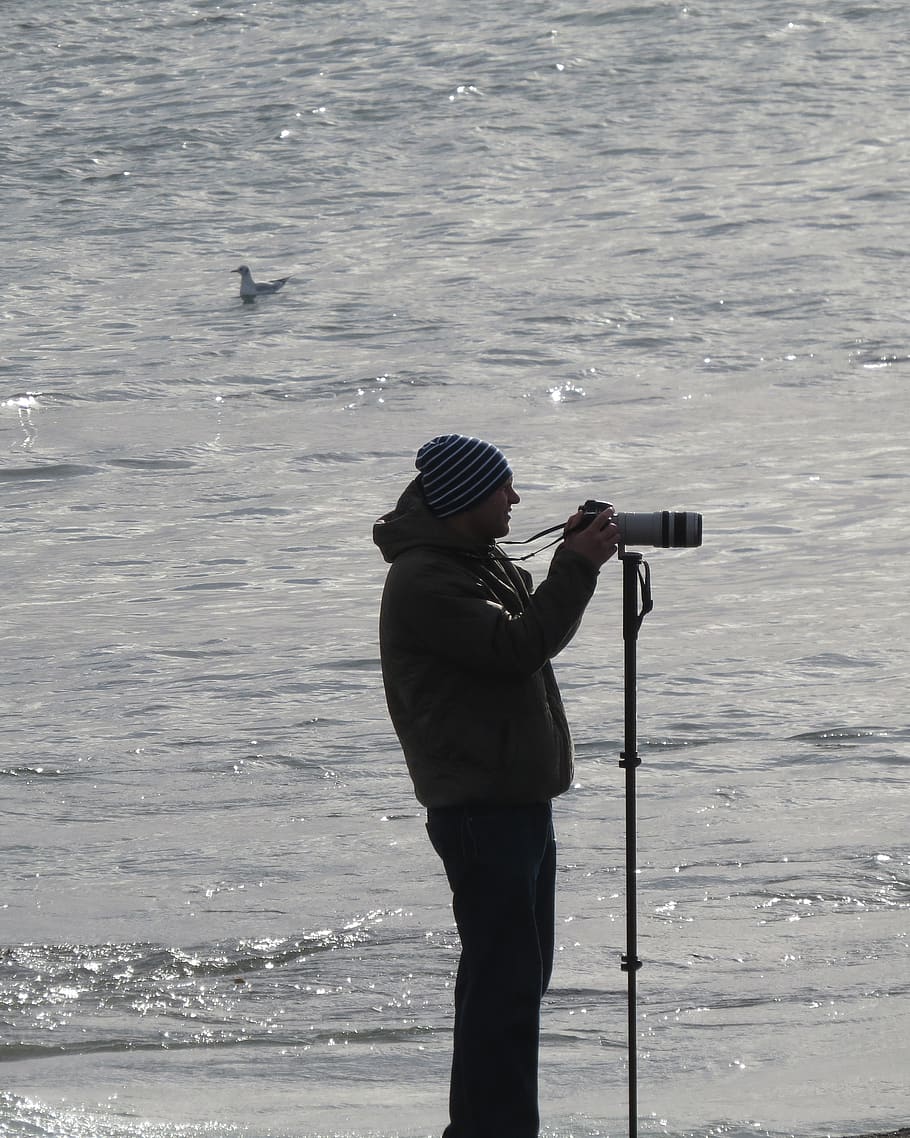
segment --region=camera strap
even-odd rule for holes
[[[523,545],[528,544],[557,531],[560,531],[560,536],[536,550],[521,556],[507,556],[507,559],[514,562],[525,561],[558,544],[562,539],[565,528],[564,522],[542,530],[526,539],[520,540],[501,540],[498,545]]]

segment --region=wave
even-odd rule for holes
[[[55,463],[51,464],[37,464],[33,466],[0,469],[0,482],[33,482],[44,481],[51,482],[80,477],[100,473],[100,467],[69,463]]]

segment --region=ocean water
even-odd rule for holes
[[[655,601],[638,643],[639,1129],[652,1136],[850,1135],[907,1124],[909,1112],[908,588],[910,347],[905,298],[910,239],[909,13],[897,0],[781,3],[435,3],[47,3],[2,9],[4,262],[0,356],[0,566],[3,570],[0,939],[0,1134],[5,1138],[414,1138],[441,1133],[444,1120],[456,943],[446,889],[384,710],[375,632],[384,568],[369,531],[409,479],[418,444],[445,430],[484,435],[507,450],[523,500],[513,513],[514,538],[559,522],[592,495],[628,510],[701,510],[706,538],[700,550],[647,550]],[[609,564],[577,638],[556,663],[578,748],[577,785],[559,803],[559,956],[543,1019],[541,1098],[544,1138],[627,1134],[623,744],[621,570]],[[244,262],[262,279],[293,274],[282,293],[244,306],[232,270]],[[548,553],[526,563],[540,578]]]

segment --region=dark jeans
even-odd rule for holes
[[[442,861],[453,893],[453,910],[462,945],[455,990],[454,1042],[450,1094],[450,1121],[443,1138],[537,1138],[539,1124],[537,1084],[540,1004],[549,982],[553,961],[556,851],[550,804],[519,806],[471,806],[428,809],[427,831]]]

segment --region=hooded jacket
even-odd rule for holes
[[[532,592],[530,574],[510,562],[496,545],[470,545],[428,509],[417,478],[405,489],[395,509],[376,521],[372,537],[390,566],[384,587],[380,617],[380,646],[384,686],[391,719],[401,744],[418,800],[427,807],[482,803],[509,804],[544,802],[568,789],[573,776],[573,748],[563,706],[550,661],[572,638],[596,584],[598,569],[584,557],[562,546],[557,548],[545,580]]]

